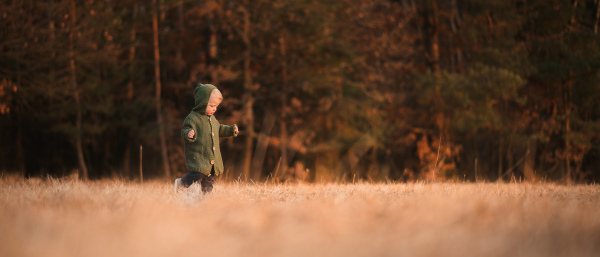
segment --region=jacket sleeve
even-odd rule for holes
[[[219,132],[219,136],[222,137],[229,137],[234,136],[235,138],[238,134],[239,133],[235,133],[235,127],[237,127],[237,125],[236,124],[229,126],[221,124],[220,127]]]
[[[188,142],[193,142],[197,139],[199,132],[196,128],[197,126],[196,127],[193,121],[192,123],[192,118],[191,116],[187,116],[183,124],[183,129],[182,127],[181,135],[184,140]],[[190,138],[187,136],[189,132],[189,131],[194,130],[195,132],[194,136],[191,138]]]

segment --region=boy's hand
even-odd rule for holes
[[[194,137],[195,133],[194,130],[190,130],[188,133],[188,138],[190,138],[190,139]]]
[[[234,126],[234,132],[237,134],[239,134],[239,131],[237,126]]]

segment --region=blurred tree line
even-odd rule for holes
[[[143,171],[147,177],[180,176],[186,172],[180,131],[183,120],[194,105],[193,92],[198,83],[217,84],[225,98],[216,115],[222,124],[240,124],[240,137],[221,140],[226,172],[222,179],[337,181],[478,180],[492,181],[517,179],[589,182],[600,180],[600,38],[598,34],[600,7],[599,0],[509,0],[341,0],[337,1],[233,0],[51,0],[47,1],[9,0],[0,2],[0,170],[31,176],[62,176],[76,173],[83,179],[118,177],[136,179],[139,175],[139,145],[143,145]]]

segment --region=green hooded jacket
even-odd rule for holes
[[[186,161],[186,165],[190,171],[199,172],[205,175],[209,175],[214,164],[215,175],[220,175],[224,169],[222,159],[220,152],[219,137],[224,137],[237,136],[235,129],[236,125],[229,126],[220,124],[213,115],[209,116],[205,114],[209,99],[213,90],[218,89],[210,84],[199,84],[195,90],[195,106],[184,121],[181,135],[184,141],[184,148]],[[187,136],[190,130],[194,130],[195,134],[192,139]]]

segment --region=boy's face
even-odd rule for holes
[[[214,95],[211,95],[206,110],[206,115],[213,115],[216,111],[218,106],[221,102],[222,100],[218,97]]]

